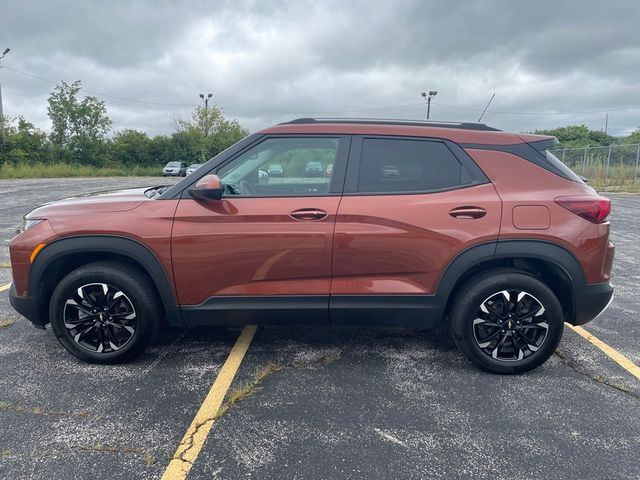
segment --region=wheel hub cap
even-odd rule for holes
[[[135,333],[136,325],[136,312],[130,299],[117,287],[102,282],[83,285],[70,295],[65,304],[63,313],[64,323],[68,333],[75,343],[84,348],[95,353],[110,353],[124,347],[131,339]]]
[[[547,319],[545,308],[539,300],[529,293],[521,290],[505,290],[496,293],[489,297],[480,305],[473,323],[473,332],[477,346],[486,354],[497,360],[504,361],[519,361],[532,355],[539,350],[546,339],[549,326]]]

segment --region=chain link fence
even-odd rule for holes
[[[598,185],[616,186],[635,185],[640,184],[640,173],[639,169],[640,159],[640,144],[615,144],[608,146],[603,146],[557,149],[551,150],[560,160],[578,174],[587,178],[589,182]]]

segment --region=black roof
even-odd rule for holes
[[[500,131],[500,130],[481,123],[463,122],[432,121],[388,119],[360,118],[298,118],[290,121],[281,123],[280,125],[295,124],[315,124],[319,123],[342,124],[369,124],[390,125],[417,126],[471,130],[486,131]]]

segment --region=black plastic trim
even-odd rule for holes
[[[551,242],[540,240],[501,240],[497,242],[495,258],[532,258],[547,261],[556,265],[562,269],[575,286],[580,286],[586,285],[585,275],[580,264],[574,255],[563,246]]]
[[[330,312],[331,324],[338,325],[402,326],[409,326],[425,328],[434,328],[442,324],[443,305],[436,296],[430,295],[410,294],[406,295],[330,295]]]
[[[302,124],[355,124],[386,125],[417,126],[428,127],[458,129],[480,131],[502,131],[482,123],[460,122],[430,121],[392,119],[352,118],[298,118],[287,122],[280,123],[279,125]]]
[[[186,324],[192,326],[236,325],[255,324],[329,324],[329,295],[314,295],[306,296],[302,295],[286,296],[281,296],[217,296],[208,299],[200,305],[182,305],[182,311]]]
[[[76,255],[82,253],[114,253],[133,260],[140,264],[151,278],[158,291],[166,313],[167,319],[170,325],[176,327],[184,326],[184,322],[173,291],[168,280],[169,276],[153,252],[146,246],[134,239],[109,235],[82,235],[59,239],[44,247],[39,253],[31,266],[28,287],[28,296],[38,299],[44,273],[49,265],[54,261],[65,255]]]
[[[606,309],[613,297],[613,288],[609,282],[604,283],[587,285],[575,288],[574,291],[576,303],[575,306],[575,318],[570,321],[573,325],[582,325],[591,321],[600,315]]]
[[[9,292],[9,298],[11,306],[21,315],[28,319],[36,328],[43,329],[48,321],[41,317],[38,306],[38,298],[29,296],[25,297],[21,297],[17,295],[17,291],[15,286],[12,282]]]

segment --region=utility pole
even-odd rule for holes
[[[2,128],[4,128],[4,124],[3,109],[2,101],[1,82],[1,78],[0,80],[0,123],[2,126]],[[11,49],[10,48],[6,48],[0,57],[0,74],[2,68],[1,61]],[[1,135],[1,130],[0,133]]]
[[[430,117],[430,105],[432,98],[436,96],[438,92],[431,90],[433,91],[429,91],[428,96],[426,92],[422,92],[420,96],[424,97],[427,103],[427,119],[431,118]]]
[[[205,96],[206,95],[202,93],[198,95],[203,101],[205,105],[205,120],[204,129],[205,137],[207,137],[209,132],[209,127],[210,127],[209,123],[208,110],[208,102],[210,98],[212,98],[213,94],[209,93]]]

